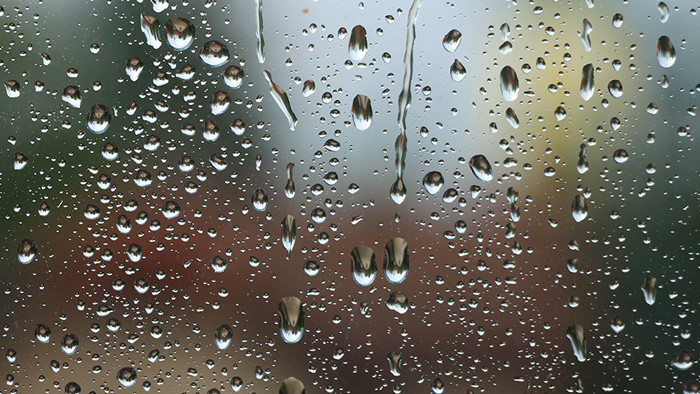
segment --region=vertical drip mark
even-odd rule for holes
[[[257,15],[256,22],[256,29],[257,45],[256,50],[258,59],[261,64],[265,62],[264,48],[265,44],[263,34],[263,21],[262,4],[262,0],[255,0],[256,10]]]
[[[407,144],[406,131],[406,118],[408,109],[411,103],[411,83],[413,71],[413,51],[415,39],[415,25],[422,0],[413,0],[408,16],[406,45],[404,57],[404,76],[402,86],[402,90],[399,96],[399,110],[397,120],[400,132],[395,144],[396,156],[396,167],[397,177],[391,188],[390,194],[393,201],[400,205],[404,201],[406,194],[406,188],[402,178],[405,166],[406,148]]]

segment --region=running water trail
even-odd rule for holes
[[[264,63],[265,61],[264,49],[265,43],[263,35],[263,21],[262,4],[262,0],[255,0],[256,10],[257,15],[256,22],[256,29],[257,45],[256,50],[259,63]]]
[[[396,157],[396,167],[397,177],[390,190],[390,195],[393,201],[400,205],[404,201],[406,194],[406,188],[402,178],[405,165],[407,137],[406,136],[406,116],[411,103],[411,85],[413,70],[413,51],[415,39],[415,26],[422,0],[414,0],[409,11],[407,26],[407,32],[406,45],[404,57],[404,77],[402,86],[402,90],[399,96],[399,110],[397,120],[400,131],[395,143]]]

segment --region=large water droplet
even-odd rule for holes
[[[505,66],[500,73],[500,86],[503,98],[507,101],[513,101],[517,99],[518,92],[519,88],[519,82],[515,70],[509,66]]]
[[[589,20],[584,18],[582,24],[582,28],[581,37],[584,47],[587,52],[591,51],[591,43],[590,34],[593,29],[592,24],[588,21]]]
[[[449,52],[455,52],[461,42],[462,36],[461,32],[455,29],[448,32],[444,37],[442,43],[443,47]]]
[[[588,62],[583,68],[583,73],[581,82],[580,87],[580,93],[582,98],[587,101],[593,96],[594,92],[594,68],[592,64]]]
[[[87,126],[93,133],[97,134],[101,134],[105,132],[109,127],[111,123],[112,116],[108,107],[102,104],[94,104],[91,108],[88,114],[87,119]]]
[[[208,65],[212,67],[216,67],[220,66],[224,64],[228,61],[229,57],[229,53],[227,47],[222,43],[218,41],[213,40],[205,43],[202,48],[200,52],[200,57],[203,62]]]
[[[407,277],[409,270],[409,252],[408,243],[402,238],[395,237],[389,240],[385,246],[384,253],[384,261],[383,266],[386,279],[393,284],[398,284],[403,282]]]
[[[136,371],[130,367],[124,367],[119,370],[117,374],[117,379],[120,384],[125,387],[131,387],[136,383],[137,377]]]
[[[583,327],[577,324],[569,326],[567,330],[566,335],[570,341],[573,349],[574,354],[578,360],[578,361],[583,362],[586,360],[586,340],[584,331]]]
[[[485,182],[490,182],[493,178],[491,166],[487,159],[484,155],[479,154],[474,156],[470,159],[469,164],[470,168],[475,176],[479,179]]]
[[[82,101],[80,90],[77,86],[67,86],[64,90],[62,96],[61,95],[62,100],[70,105],[75,108],[80,108]]]
[[[676,54],[675,49],[668,36],[662,36],[658,39],[657,46],[657,58],[659,63],[662,67],[667,68],[672,67],[676,60]]]
[[[195,31],[194,25],[188,20],[184,18],[174,17],[168,20],[165,25],[166,37],[168,44],[176,50],[178,51],[182,51],[189,48],[194,41]]]
[[[355,61],[361,61],[364,57],[368,50],[368,46],[366,34],[366,30],[362,25],[357,25],[352,29],[348,47],[348,50],[350,58]]]
[[[365,286],[369,286],[374,282],[378,268],[376,262],[375,255],[371,248],[361,245],[354,248],[351,252],[351,270],[353,278],[358,285]]]
[[[296,343],[302,338],[304,330],[304,313],[300,299],[296,297],[291,296],[282,298],[278,303],[279,321],[280,334],[285,342],[290,343]]]
[[[456,58],[450,67],[450,75],[452,80],[456,82],[459,82],[465,78],[466,74],[466,70],[462,63],[457,59]]]
[[[160,22],[154,17],[142,14],[141,13],[140,20],[140,27],[146,38],[146,41],[148,45],[156,49],[158,49],[162,46],[162,42],[160,38]]]
[[[287,95],[287,93],[276,84],[275,84],[269,71],[264,70],[264,75],[269,84],[271,94],[278,106],[282,111],[287,119],[289,123],[290,130],[295,130],[295,127],[298,121],[296,116],[291,108],[291,104]]]
[[[587,216],[588,210],[584,196],[580,194],[577,194],[574,199],[572,205],[572,216],[576,222],[580,222],[584,220]]]
[[[223,324],[215,330],[215,341],[218,348],[222,350],[226,349],[230,344],[232,340],[233,336],[233,331],[231,327],[227,324]]]
[[[306,394],[305,387],[303,383],[298,379],[294,377],[287,377],[282,383],[279,389],[279,394]]]
[[[20,242],[17,254],[18,261],[22,264],[28,264],[32,262],[36,256],[37,252],[37,247],[33,240],[29,239],[25,239]]]
[[[351,109],[353,122],[356,128],[362,131],[367,130],[371,126],[373,114],[371,103],[370,99],[366,96],[361,94],[357,94],[353,100]]]
[[[287,252],[287,255],[289,255],[293,249],[296,239],[296,223],[295,218],[291,215],[287,214],[282,221],[282,243]]]
[[[444,183],[444,179],[441,173],[437,171],[431,171],[424,176],[423,181],[423,185],[425,189],[428,193],[432,195],[437,194],[440,190]]]
[[[641,289],[643,293],[645,301],[648,305],[653,305],[656,300],[656,295],[657,281],[656,277],[651,276],[646,278],[644,283]]]

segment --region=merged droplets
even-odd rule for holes
[[[37,247],[33,240],[29,239],[23,239],[20,243],[17,253],[17,257],[18,261],[22,264],[28,264],[32,262],[35,258],[37,253]]]
[[[500,86],[502,95],[505,101],[513,101],[517,99],[519,87],[519,83],[516,72],[513,68],[509,66],[505,66],[500,73]]]
[[[162,42],[160,38],[160,23],[157,18],[147,15],[141,14],[140,19],[140,24],[141,30],[144,34],[146,38],[146,43],[155,49],[159,49],[162,45]]]
[[[472,157],[469,161],[469,165],[472,172],[476,177],[482,181],[486,182],[490,182],[493,178],[491,165],[487,159],[484,155],[479,154]]]
[[[364,245],[360,245],[351,250],[351,270],[353,279],[358,285],[365,286],[371,285],[375,280],[378,268],[375,255],[372,249]]]
[[[110,111],[108,107],[102,104],[94,104],[91,108],[88,114],[87,119],[87,126],[89,130],[96,134],[101,134],[105,132],[109,127],[111,123],[112,116]]]
[[[357,25],[352,29],[350,37],[348,46],[348,50],[350,58],[354,61],[361,61],[365,56],[368,50],[367,35],[366,29],[362,25]]]
[[[165,24],[166,38],[169,45],[177,51],[182,51],[189,48],[194,41],[195,31],[194,25],[188,19],[177,17],[172,17]]]
[[[125,387],[130,387],[135,384],[137,379],[137,375],[135,369],[131,367],[124,367],[119,370],[117,374],[117,379],[120,384]]]
[[[389,363],[389,372],[394,376],[401,376],[401,367],[402,365],[401,354],[393,351],[387,354],[387,359]]]
[[[371,103],[370,99],[366,96],[361,94],[357,94],[353,100],[351,109],[352,115],[353,123],[357,129],[362,131],[367,130],[371,126],[373,114]]]
[[[384,258],[383,267],[385,276],[388,282],[395,284],[401,284],[406,278],[409,271],[409,252],[408,243],[402,238],[397,237],[389,240],[385,246],[384,251]]]
[[[586,359],[586,340],[584,331],[583,326],[576,324],[570,326],[567,330],[566,335],[570,341],[573,349],[574,354],[579,362],[584,362]]]
[[[659,63],[662,67],[667,68],[672,67],[676,60],[676,54],[675,49],[668,36],[662,36],[658,39],[657,46],[657,58]]]
[[[218,41],[212,40],[205,43],[200,51],[200,57],[203,62],[208,65],[212,67],[217,67],[222,65],[226,63],[229,59],[229,52],[226,46],[222,43]]]
[[[591,43],[590,34],[593,29],[592,25],[591,24],[588,20],[589,19],[584,18],[582,24],[582,28],[581,37],[584,47],[584,49],[588,52],[592,51],[591,50]]]
[[[455,29],[448,32],[444,37],[442,41],[443,46],[449,53],[455,52],[461,42],[462,36],[461,32]]]
[[[391,310],[396,312],[400,314],[403,314],[407,312],[409,308],[409,304],[408,297],[404,294],[400,292],[392,292],[389,296],[386,302],[386,306]]]
[[[279,322],[280,334],[283,340],[288,343],[296,343],[302,338],[304,330],[304,313],[300,299],[293,296],[281,298],[278,304]]]

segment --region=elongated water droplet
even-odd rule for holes
[[[213,115],[219,115],[225,113],[230,106],[231,100],[227,92],[221,91],[216,91],[212,96],[212,100],[210,104],[210,109]]]
[[[466,70],[462,63],[457,59],[456,58],[450,67],[450,75],[453,81],[458,82],[459,82],[465,78],[466,74]]]
[[[354,61],[361,61],[365,56],[368,50],[368,46],[366,34],[366,30],[362,25],[357,25],[352,29],[350,37],[348,46],[348,50],[350,58]]]
[[[287,214],[284,218],[282,222],[282,236],[281,238],[283,246],[286,250],[288,256],[293,249],[295,243],[296,237],[296,230],[297,230],[295,218],[291,215]]]
[[[222,43],[218,41],[212,40],[205,43],[200,51],[200,57],[203,62],[208,65],[212,67],[218,67],[226,63],[229,59],[229,52],[226,46]]]
[[[461,32],[455,29],[448,32],[444,37],[442,43],[443,47],[450,53],[455,52],[461,42],[462,36]]]
[[[509,107],[506,111],[506,119],[511,126],[512,128],[517,129],[519,126],[519,120],[517,116],[517,115],[513,109]]]
[[[477,178],[485,182],[490,182],[493,178],[491,166],[487,159],[484,155],[479,154],[472,157],[469,162],[470,169]]]
[[[263,7],[262,0],[255,0],[256,16],[256,40],[257,38],[256,52],[258,59],[261,64],[265,62],[265,54],[264,52],[265,48],[265,44],[263,32],[263,13],[262,9]]]
[[[619,28],[622,26],[623,22],[623,15],[619,13],[615,13],[617,14],[614,14],[612,20],[612,24],[615,28]]]
[[[591,52],[591,43],[590,34],[593,29],[593,28],[591,24],[588,20],[584,18],[582,24],[582,28],[581,37],[584,47],[587,52]]]
[[[215,330],[215,341],[218,348],[222,350],[226,349],[230,344],[232,340],[233,336],[233,330],[228,324],[224,324],[220,326]]]
[[[296,343],[302,338],[304,330],[304,313],[300,299],[293,296],[283,298],[278,302],[279,322],[280,334],[283,340],[288,343]]]
[[[583,73],[581,82],[580,87],[580,93],[582,98],[587,101],[593,96],[594,90],[594,68],[592,64],[588,62],[583,68]]]
[[[664,24],[668,19],[670,15],[670,12],[668,6],[663,2],[659,2],[657,8],[661,15],[660,20]]]
[[[658,39],[657,46],[657,58],[659,63],[662,67],[667,68],[672,67],[676,60],[676,54],[675,49],[669,38],[666,36],[662,36]]]
[[[518,92],[519,88],[519,83],[516,72],[513,68],[509,66],[505,66],[500,73],[500,86],[503,98],[507,101],[513,101],[517,99]]]
[[[87,126],[93,133],[97,134],[101,134],[105,132],[109,128],[111,121],[112,117],[108,107],[102,104],[96,104],[91,107],[87,117]]]
[[[303,85],[302,90],[302,94],[304,97],[308,97],[314,93],[315,91],[315,82],[312,80],[306,80]]]
[[[646,278],[644,283],[642,287],[642,291],[644,296],[645,301],[648,305],[652,305],[656,302],[656,297],[657,279],[652,276]]]
[[[295,185],[293,179],[293,174],[294,164],[289,162],[286,168],[287,180],[285,187],[285,194],[287,198],[293,198],[295,195]]]
[[[580,194],[577,194],[574,199],[572,205],[572,216],[576,222],[580,222],[584,220],[587,216],[588,210],[584,196]]]
[[[146,38],[146,44],[158,50],[162,46],[162,42],[160,38],[160,22],[154,17],[142,14],[140,16],[140,27]]]
[[[573,349],[574,354],[578,360],[578,361],[583,362],[586,360],[586,340],[584,331],[583,327],[577,324],[569,326],[567,330],[566,335],[570,341]]]
[[[265,70],[264,73],[265,77],[269,84],[270,88],[270,92],[274,100],[282,111],[287,119],[289,123],[290,130],[295,130],[295,127],[298,121],[296,116],[291,108],[291,104],[287,95],[287,93],[276,84],[275,84],[269,71]]]
[[[394,376],[401,376],[401,367],[402,365],[401,354],[393,351],[387,354],[387,359],[389,363],[389,369],[390,373]]]
[[[361,94],[357,94],[353,100],[351,109],[352,115],[353,123],[357,129],[363,131],[368,129],[371,125],[373,114],[371,103],[370,99],[366,96]]]
[[[623,94],[623,88],[621,82],[618,80],[611,80],[608,85],[608,89],[610,93],[614,98],[618,98],[622,96]]]
[[[169,45],[177,51],[182,51],[188,49],[194,41],[195,31],[194,25],[188,20],[184,18],[174,17],[168,20],[165,24],[166,38]]]
[[[384,253],[384,260],[383,265],[385,276],[388,282],[395,284],[402,283],[407,277],[409,270],[409,252],[408,243],[402,238],[397,237],[389,240],[385,246]]]
[[[374,282],[378,268],[376,262],[375,255],[371,248],[361,245],[354,248],[351,252],[351,270],[354,281],[359,285],[364,286],[369,286]]]
[[[279,394],[306,394],[305,387],[303,383],[298,379],[294,377],[287,377],[282,383],[279,389]]]
[[[579,157],[577,165],[577,171],[581,174],[587,172],[589,168],[589,164],[586,157],[587,153],[587,145],[585,144],[581,144],[580,147]]]

